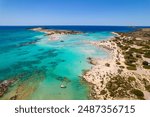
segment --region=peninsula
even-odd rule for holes
[[[141,29],[133,32],[123,33],[118,32],[113,34],[117,35],[113,38],[109,40],[105,41],[91,41],[87,43],[89,43],[99,47],[102,47],[110,51],[110,57],[107,59],[102,59],[88,58],[90,63],[94,65],[91,69],[83,74],[83,78],[90,84],[90,98],[95,99],[107,100],[111,99],[150,99],[150,28],[145,28],[147,29]]]
[[[46,34],[49,38],[49,40],[59,40],[60,36],[64,35],[75,34],[79,34],[83,33],[79,31],[65,30],[56,30],[48,29],[39,27],[37,28],[33,28],[29,30],[35,31],[42,32]]]

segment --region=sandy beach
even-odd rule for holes
[[[9,73],[13,72],[15,74],[10,74],[11,78],[5,76],[8,74],[2,74],[2,79],[4,76],[8,79],[1,80],[0,85],[0,98],[3,99],[57,99],[84,99],[107,100],[150,100],[150,29],[143,29],[131,32],[113,32],[113,36],[111,32],[107,33],[99,32],[101,33],[93,33],[82,34],[85,36],[79,36],[74,34],[81,34],[81,32],[72,31],[66,30],[57,30],[38,28],[34,28],[33,31],[25,30],[25,35],[23,36],[26,40],[26,42],[20,42],[17,46],[12,45],[11,50],[14,48],[18,48],[17,54],[14,58],[20,57],[20,56],[24,57],[26,54],[26,58],[22,61],[16,62],[12,65],[8,64],[9,68],[1,70],[1,73]],[[43,47],[43,43],[37,43],[40,39],[39,37],[44,37],[44,36],[48,37],[45,42],[59,40],[52,44],[56,46],[49,46],[49,43],[45,43]],[[66,86],[61,83],[64,77],[71,81]],[[73,35],[71,34],[75,35],[73,39],[71,37],[70,39],[62,40],[62,36]],[[58,49],[58,45],[68,44],[69,42],[69,46],[64,46],[62,50],[62,48]],[[2,62],[6,64],[5,59],[1,53]],[[56,88],[58,93],[56,97],[55,95],[56,91],[52,89]],[[33,38],[35,40],[26,39],[28,36]],[[28,60],[30,53],[31,55],[31,61]],[[63,87],[66,87],[64,92],[62,94]],[[0,51],[2,52],[9,53],[9,51]],[[11,47],[6,46],[6,50]],[[12,58],[11,54],[7,54],[11,56],[7,58]],[[42,82],[42,87],[39,86]],[[33,90],[28,91],[29,88]],[[23,47],[23,50],[19,49]],[[74,82],[75,79],[78,82]],[[81,81],[87,81],[84,83]],[[78,86],[79,90],[76,90]],[[42,96],[40,92],[43,92]],[[54,76],[51,74],[56,74]],[[17,33],[21,34],[22,37],[22,33]],[[13,33],[12,36],[13,39]]]
[[[118,33],[112,33],[116,35],[114,38],[112,38],[107,41],[94,41],[86,42],[95,46],[102,47],[108,50],[110,54],[110,57],[106,59],[98,59],[90,58],[90,63],[94,65],[88,72],[84,73],[83,78],[88,82],[91,84],[91,88],[90,97],[93,99],[107,100],[118,99],[150,99],[149,87],[150,81],[150,70],[142,68],[141,64],[139,61],[142,61],[146,59],[143,57],[139,59],[138,63],[137,68],[136,70],[131,70],[127,69],[127,67],[125,63],[125,56],[121,53],[123,53],[123,51],[117,44],[118,40],[123,39],[128,39],[132,37],[125,36],[123,36]],[[150,60],[148,57],[146,60]]]
[[[97,47],[102,48],[109,53],[109,57],[104,59],[94,58],[91,57],[87,58],[89,63],[93,65],[93,67],[89,70],[84,73],[83,72],[83,77],[90,85],[90,93],[89,97],[92,99],[109,100],[120,99],[124,100],[129,99],[150,99],[150,71],[149,67],[150,59],[148,55],[148,57],[144,57],[145,55],[145,51],[149,53],[149,45],[146,43],[150,43],[147,36],[145,40],[145,34],[149,33],[149,30],[145,30],[141,29],[143,30],[133,32],[131,33],[122,33],[112,32],[112,34],[116,36],[111,38],[106,41],[85,41],[85,43],[87,43]],[[36,31],[43,32],[48,36],[50,41],[57,40],[59,40],[62,35],[71,34],[79,34],[82,32],[63,30],[52,30],[40,28],[35,28],[30,30]],[[143,45],[139,45],[139,40],[142,40]],[[146,67],[144,63],[144,61],[146,63]],[[146,50],[144,49],[142,48],[146,48]]]

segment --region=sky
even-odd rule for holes
[[[150,0],[0,0],[0,25],[115,25],[119,25],[124,26],[122,25],[131,26],[150,26]]]

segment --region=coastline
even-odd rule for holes
[[[105,99],[102,97],[98,97],[100,91],[104,86],[105,88],[106,83],[109,79],[105,76],[109,74],[113,75],[117,74],[117,71],[118,69],[115,63],[116,53],[117,50],[115,49],[116,50],[112,49],[116,46],[113,44],[111,44],[110,40],[106,40],[108,41],[100,41],[96,42],[92,41],[88,42],[88,43],[98,47],[103,48],[107,51],[109,52],[109,57],[108,57],[104,59],[100,59],[90,58],[89,63],[92,63],[90,64],[94,65],[89,71],[84,73],[83,76],[83,77],[90,85],[90,95],[91,99]],[[110,62],[111,64],[111,65],[109,64]],[[114,46],[111,46],[112,45]]]
[[[134,99],[132,100],[141,99],[150,99],[150,59],[149,55],[150,49],[149,30],[139,31],[125,33],[121,32],[117,33],[113,32],[114,36],[109,39],[105,41],[98,41],[101,39],[93,40],[94,41],[80,39],[84,43],[92,46],[90,47],[96,46],[95,52],[98,56],[90,55],[86,56],[83,61],[89,65],[86,60],[93,65],[91,69],[80,72],[80,80],[84,80],[86,84],[84,85],[88,87],[87,92],[89,91],[89,93],[83,94],[84,99],[88,96],[86,99],[109,100],[119,100],[117,99],[123,100]],[[25,76],[25,74],[20,74],[21,72],[14,79],[6,80],[0,82],[0,88],[2,89],[0,92],[1,99],[25,99],[35,91],[27,92],[28,85],[27,81],[36,80],[31,78],[37,77],[38,71],[40,70],[44,76],[46,69],[40,68],[33,70],[37,70],[37,72],[33,72],[33,76],[26,81],[21,83],[16,88],[12,90],[10,86],[17,86],[14,84],[17,84],[19,79]],[[42,35],[49,36],[48,40],[52,41],[51,37],[57,37],[65,35],[74,34],[78,34],[77,32],[73,34],[71,30],[65,34],[63,30],[55,30],[43,29],[39,28],[34,31],[43,32]],[[108,56],[102,59],[100,57],[99,52],[99,48],[100,48],[107,52]],[[42,56],[46,54],[45,52],[41,55],[41,48],[40,51],[40,58],[37,60],[41,61],[41,57],[43,58],[47,57],[49,58],[52,54],[47,51],[47,55],[42,57]],[[24,43],[17,47],[27,46],[28,45],[33,44],[37,41],[31,41]],[[38,88],[38,83],[43,81],[42,80],[47,77],[43,76],[43,79],[39,79],[36,86],[35,84],[33,87],[34,90],[37,86]],[[22,88],[25,91],[22,93],[17,93],[21,91]],[[92,48],[87,49],[88,54]],[[27,61],[27,66],[32,63]],[[11,89],[13,92],[6,92]],[[77,95],[77,100],[81,96]],[[56,33],[51,34],[51,33],[56,31]],[[63,34],[58,34],[59,31]],[[47,62],[45,65],[50,65]],[[87,70],[87,67],[82,68]],[[62,38],[60,38],[53,40],[58,40]],[[75,62],[78,60],[74,58]],[[83,54],[84,51],[79,53]],[[64,42],[61,39],[60,42]],[[54,63],[50,63],[50,64],[54,65]],[[78,90],[77,92],[74,94],[78,94]],[[59,84],[57,85],[61,88]],[[69,87],[65,89],[70,89]],[[17,92],[14,91],[17,89]],[[44,31],[48,31],[47,33]],[[69,94],[71,93],[66,93]],[[35,98],[37,97],[32,97]]]
[[[137,70],[129,70],[126,64],[125,65],[126,58],[125,60],[125,55],[123,55],[124,50],[118,46],[118,44],[116,40],[125,39],[125,40],[132,39],[131,35],[130,34],[130,38],[127,33],[117,33],[113,32],[116,36],[106,41],[102,41],[92,42],[94,41],[87,42],[95,46],[102,47],[106,49],[110,52],[110,57],[106,59],[96,59],[92,58],[90,59],[90,63],[94,65],[91,69],[83,74],[83,78],[89,83],[93,85],[90,85],[90,95],[91,99],[108,100],[112,100],[119,99],[124,100],[133,99],[145,99],[149,100],[150,98],[150,89],[149,91],[150,83],[150,70],[148,69],[141,68],[141,66],[137,66]],[[142,61],[143,57],[139,60]],[[148,58],[145,60],[149,60]],[[133,47],[135,46],[134,44]]]
[[[38,27],[40,28],[33,28],[28,30],[30,30],[44,33],[46,34],[46,37],[47,35],[49,39],[47,40],[52,41],[60,40],[60,37],[63,35],[76,34],[81,34],[82,32],[70,30],[58,30],[46,29],[42,28]]]
[[[92,99],[108,100],[121,99],[150,99],[150,81],[149,76],[150,78],[149,66],[147,66],[148,69],[141,68],[141,64],[140,67],[135,65],[136,63],[132,64],[132,62],[130,63],[130,56],[133,57],[135,53],[130,53],[128,56],[129,56],[129,60],[125,58],[127,56],[123,53],[129,53],[126,50],[134,49],[141,48],[136,46],[139,46],[133,43],[132,47],[131,47],[127,45],[124,45],[124,41],[126,44],[130,44],[131,41],[136,41],[140,39],[138,38],[135,39],[136,35],[137,37],[136,33],[132,32],[126,33],[121,33],[113,32],[111,33],[115,36],[111,38],[106,41],[85,41],[85,43],[91,44],[98,47],[102,48],[109,52],[109,57],[104,59],[90,58],[86,58],[90,61],[88,62],[94,66],[88,71],[83,74],[83,79],[87,81],[90,87],[90,93],[89,97]],[[59,40],[59,36],[65,35],[68,34],[78,34],[82,33],[80,32],[65,30],[52,30],[40,28],[35,28],[30,30],[36,31],[43,32],[48,36],[49,36],[49,40]],[[137,64],[139,64],[138,62],[144,61],[141,56],[141,59],[137,61]],[[132,60],[131,61],[136,62],[136,58],[132,58]],[[147,84],[143,83],[147,81]],[[125,62],[129,61],[128,64]],[[140,32],[136,31],[134,31],[138,33]],[[126,41],[129,42],[130,43],[126,43]],[[141,29],[140,34],[142,31]],[[142,55],[137,55],[140,56]]]

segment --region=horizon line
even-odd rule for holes
[[[22,26],[119,26],[132,27],[150,27],[150,25],[82,25],[84,24],[78,25],[73,25],[75,24],[71,25],[72,24],[66,25],[68,24],[64,25],[65,24],[61,25],[38,25],[34,24],[36,25],[0,25],[1,27],[4,26],[19,26],[17,27]]]

